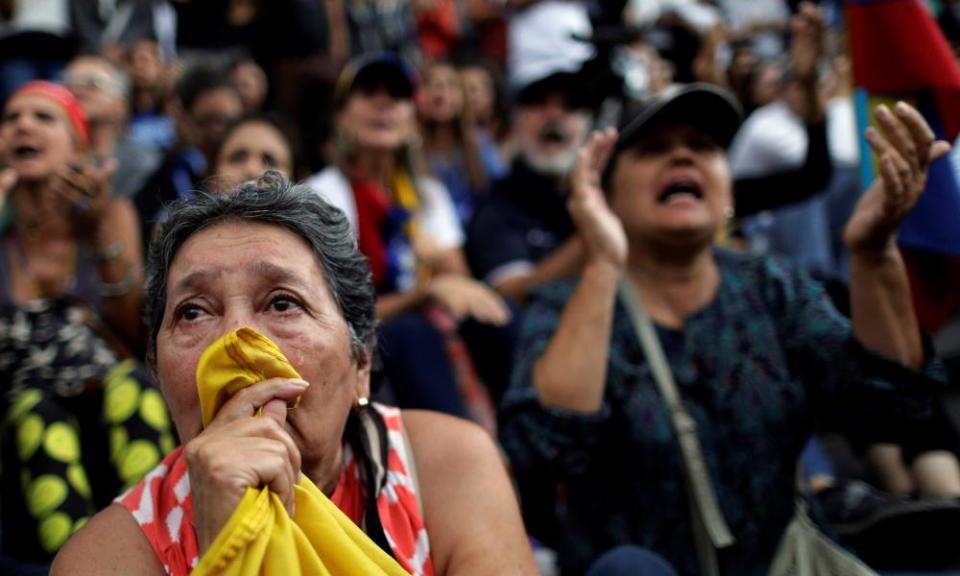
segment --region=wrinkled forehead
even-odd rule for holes
[[[316,258],[307,240],[296,233],[282,226],[270,223],[238,219],[228,219],[198,229],[183,240],[170,261],[170,272],[168,276],[168,290],[176,275],[180,276],[198,271],[217,268],[241,270],[256,262],[275,261],[307,273],[320,269]]]

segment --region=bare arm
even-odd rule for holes
[[[576,290],[564,309],[555,333],[542,357],[538,360],[533,369],[533,385],[542,403],[566,410],[587,413],[596,413],[601,409],[605,386],[616,289],[621,273],[618,269],[603,263],[590,263],[586,267]]]
[[[523,526],[517,501],[496,447],[486,433],[478,427],[461,419],[424,411],[404,411],[403,418],[409,437],[419,479],[425,524],[430,536],[433,562],[438,576],[453,574],[460,576],[498,574],[538,574]]]
[[[932,162],[949,151],[949,144],[935,139],[933,132],[919,113],[905,103],[899,103],[893,111],[884,106],[877,107],[876,116],[881,132],[871,127],[867,132],[867,139],[879,159],[880,174],[861,199],[846,228],[845,241],[851,256],[851,305],[854,334],[865,347],[913,368],[921,367],[924,359],[918,324],[913,310],[905,268],[895,243],[895,233],[900,222],[916,203],[926,184],[928,168]]]
[[[587,260],[579,285],[564,309],[558,326],[545,352],[533,367],[533,384],[542,403],[562,409],[587,413],[597,412],[602,406],[617,285],[625,265],[627,254],[627,241],[622,225],[607,205],[600,186],[600,175],[616,141],[616,131],[595,135],[580,152],[574,176],[569,208],[585,247]]]
[[[135,347],[135,353],[143,349],[143,337],[141,315],[143,291],[144,267],[139,224],[134,208],[129,199],[114,200],[107,206],[102,225],[91,240],[91,248],[97,256],[97,274],[105,291],[102,295],[105,320],[128,344]]]
[[[89,248],[96,260],[97,274],[106,322],[127,345],[133,347],[135,353],[142,351],[141,305],[143,298],[143,259],[139,221],[132,203],[129,199],[114,199],[112,193],[111,178],[117,166],[114,160],[99,165],[82,159],[59,170],[52,182],[52,190],[60,197],[68,211],[76,240]]]
[[[144,533],[128,510],[117,504],[112,504],[92,518],[84,527],[71,537],[57,555],[51,568],[50,576],[103,576],[136,574],[146,576],[163,576],[164,571]]]

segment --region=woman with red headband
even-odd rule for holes
[[[85,156],[88,140],[87,122],[78,101],[64,87],[46,82],[30,82],[14,94],[5,105],[0,134],[6,166],[0,240],[0,379],[4,384],[2,403],[3,456],[2,515],[5,554],[23,560],[47,562],[72,532],[91,514],[160,461],[162,444],[173,444],[163,401],[129,354],[141,344],[142,259],[138,221],[129,200],[112,198],[109,181],[114,165],[93,166]]]

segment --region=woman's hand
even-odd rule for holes
[[[817,6],[809,2],[801,2],[797,14],[791,19],[792,39],[790,47],[791,66],[799,81],[817,83],[817,67],[823,52],[824,20],[823,14]]]
[[[53,189],[67,209],[77,237],[83,240],[91,240],[99,231],[106,208],[112,198],[111,178],[117,167],[116,160],[108,160],[102,164],[84,163],[71,164],[57,172],[52,183]]]
[[[895,249],[895,233],[899,224],[915,205],[926,185],[928,172],[931,163],[946,154],[950,148],[949,143],[936,140],[933,132],[917,110],[900,101],[893,111],[883,105],[876,108],[875,115],[881,129],[868,128],[866,134],[867,141],[878,157],[879,176],[861,198],[845,230],[845,241],[849,252],[858,254],[883,255]]]
[[[212,422],[197,436],[186,444],[184,452],[188,467],[198,541],[201,554],[212,544],[236,508],[247,489],[267,485],[283,502],[289,514],[294,516],[294,487],[299,479],[301,464],[300,451],[284,427],[287,404],[305,392],[308,384],[301,380],[275,378],[261,382],[240,391],[224,404]],[[254,416],[259,407],[263,407],[262,417]]]
[[[466,317],[472,317],[479,322],[501,326],[507,323],[510,317],[510,312],[500,295],[485,285],[469,277],[450,274],[446,274],[431,279],[426,289],[429,298],[442,306],[458,321]]]
[[[602,174],[617,141],[617,132],[613,128],[602,132],[595,132],[587,143],[578,153],[578,158],[572,179],[572,190],[568,205],[568,209],[575,223],[586,250],[588,261],[607,263],[620,270],[626,265],[628,246],[626,235],[620,220],[610,209],[601,186]]]

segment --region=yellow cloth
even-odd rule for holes
[[[196,575],[218,574],[231,576],[268,575],[284,576],[301,574],[325,576],[406,576],[407,572],[391,557],[374,543],[304,475],[295,489],[296,514],[291,522],[281,500],[267,488],[248,489],[235,511],[192,573]],[[300,378],[273,341],[248,328],[241,328],[223,336],[204,352],[198,364],[196,379],[205,427],[228,398],[244,387],[272,377]]]

